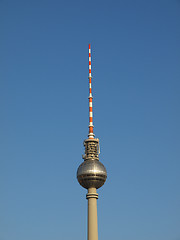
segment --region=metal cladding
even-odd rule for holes
[[[96,160],[86,160],[88,161],[84,161],[79,167],[77,173],[77,177],[79,182],[81,186],[87,189],[93,187],[97,189],[101,187],[105,182],[107,177],[107,173],[105,168],[103,164],[100,161]]]
[[[105,183],[107,176],[106,168],[104,166],[99,160],[99,139],[86,139],[84,142],[85,149],[85,153],[83,156],[84,161],[79,167],[77,171],[77,178],[81,186],[82,186],[87,189],[93,187],[95,187],[97,189],[99,188]]]
[[[77,177],[79,184],[83,187],[87,189],[94,188],[98,189],[99,188],[105,183],[107,177],[107,173],[106,169],[103,164],[99,161],[99,152],[100,154],[99,147],[99,139],[94,138],[93,127],[93,116],[92,103],[92,99],[93,99],[92,95],[91,78],[92,80],[91,71],[91,47],[89,43],[89,132],[88,137],[89,138],[84,141],[85,153],[83,156],[84,161],[79,167],[77,171]]]

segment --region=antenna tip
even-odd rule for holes
[[[91,46],[89,43],[89,48],[90,50]]]

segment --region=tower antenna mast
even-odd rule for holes
[[[92,98],[93,100],[92,93],[92,82],[91,67],[91,46],[89,43],[89,133],[88,135],[89,139],[94,139],[94,135],[95,136],[93,132],[93,113]]]

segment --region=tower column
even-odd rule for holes
[[[96,188],[93,187],[88,189],[88,194],[87,192],[86,198],[88,201],[88,240],[98,240],[98,229],[97,212],[97,203],[98,195],[96,191]]]
[[[91,47],[89,43],[89,130],[88,139],[84,139],[85,154],[82,156],[84,160],[79,166],[77,172],[77,177],[79,184],[83,187],[88,190],[86,197],[88,201],[88,223],[87,240],[98,240],[98,232],[97,209],[97,203],[98,195],[96,190],[103,186],[105,182],[107,177],[107,173],[106,169],[103,164],[99,160],[99,155],[100,151],[99,144],[99,139],[95,138],[93,131],[93,119],[92,98],[93,100],[92,93],[92,89],[91,82],[92,78],[91,73]]]

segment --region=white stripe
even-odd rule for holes
[[[91,78],[91,73],[89,73],[89,77]]]
[[[91,57],[89,57],[89,61],[91,61]]]
[[[92,98],[92,93],[91,94],[90,92],[89,97]]]
[[[89,69],[91,69],[91,65],[89,65]]]
[[[92,102],[89,102],[89,107],[92,107]]]
[[[91,83],[89,83],[89,88],[91,88]]]
[[[89,117],[93,117],[93,113],[91,112],[89,112]]]
[[[89,139],[94,139],[94,134],[88,134]]]
[[[91,49],[89,49],[89,53],[91,53]]]
[[[93,122],[91,122],[90,121],[89,126],[93,126]]]

